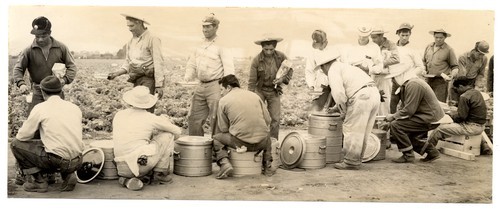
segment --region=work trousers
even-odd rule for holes
[[[390,122],[390,135],[391,141],[395,141],[398,148],[400,152],[405,152],[413,150],[421,155],[423,155],[427,149],[433,149],[434,145],[430,144],[427,138],[427,134],[429,130],[436,128],[439,124],[432,124],[418,121],[414,120],[410,117],[405,119],[398,119]]]
[[[270,137],[267,137],[260,142],[255,144],[251,144],[241,140],[234,136],[229,133],[219,133],[213,136],[214,144],[213,148],[216,155],[217,164],[223,158],[228,158],[228,151],[227,147],[231,148],[236,149],[243,146],[247,147],[247,151],[252,152],[259,151],[263,150],[263,162],[268,163],[272,162],[272,152],[271,141]]]
[[[447,124],[440,124],[436,129],[432,131],[431,135],[429,137],[429,142],[435,146],[439,141],[452,136],[464,135],[468,136],[477,135],[481,134],[484,130],[485,126],[483,125],[478,124],[474,123],[449,123]]]
[[[211,82],[199,84],[196,88],[192,98],[191,108],[188,117],[188,129],[189,135],[194,136],[204,136],[204,131],[203,126],[208,118],[210,118],[210,122],[212,129],[212,134],[217,133],[217,129],[216,120],[218,104],[219,100],[221,96],[221,91],[217,80]]]
[[[383,90],[385,94],[383,95],[386,97],[384,102],[381,103],[379,107],[378,114],[376,115],[385,116],[389,114],[390,108],[391,96],[392,82],[390,78],[385,78],[385,75],[372,75],[373,80],[375,81],[376,85],[379,90]],[[378,91],[377,94],[379,94]]]
[[[275,89],[271,88],[259,88],[255,93],[260,96],[263,101],[267,104],[267,108],[269,112],[271,118],[270,129],[270,136],[274,138],[278,139],[279,133],[280,116],[281,112],[281,97]]]
[[[439,101],[445,103],[447,102],[449,83],[448,85],[449,82],[445,80],[441,77],[435,77],[433,78],[427,78],[427,82],[429,85],[433,90]]]

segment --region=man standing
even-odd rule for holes
[[[328,80],[327,76],[322,71],[315,68],[316,65],[315,60],[315,55],[322,51],[327,49],[328,42],[326,33],[321,30],[315,30],[312,34],[312,38],[313,42],[312,45],[313,49],[309,57],[307,58],[305,68],[305,78],[306,84],[310,92],[316,91],[320,91],[323,93],[319,96],[315,96],[312,102],[311,109],[312,112],[322,111],[331,96],[330,92],[331,90],[328,84]],[[332,107],[335,102],[331,102]]]
[[[117,112],[113,120],[113,132],[114,154],[119,177],[119,183],[131,190],[139,190],[143,188],[143,183],[140,178],[152,176],[151,182],[162,183],[170,182],[173,179],[169,176],[169,166],[170,161],[169,158],[173,152],[174,144],[174,138],[177,138],[181,133],[181,129],[171,123],[169,119],[163,116],[157,116],[145,110],[154,106],[158,99],[156,96],[151,95],[148,88],[143,86],[137,86],[123,95],[123,101],[132,107],[118,112]],[[157,129],[161,133],[152,136]]]
[[[317,64],[328,76],[330,85],[332,90],[331,92],[333,99],[337,102],[332,111],[338,111],[345,116],[342,127],[344,139],[343,146],[345,153],[343,162],[333,164],[336,169],[345,169],[356,170],[360,169],[364,152],[366,147],[366,143],[369,137],[375,122],[376,116],[380,103],[380,95],[378,90],[375,85],[374,81],[362,70],[356,67],[343,63],[338,60],[341,54],[337,51],[328,51],[322,53],[318,60]]]
[[[261,46],[262,50],[253,60],[251,65],[248,86],[248,90],[254,92],[261,97],[262,100],[266,102],[268,110],[271,116],[271,137],[278,139],[281,108],[281,95],[283,92],[281,84],[287,85],[291,79],[294,71],[288,66],[282,66],[283,61],[288,60],[285,54],[276,50],[277,43],[283,40],[282,38],[275,37],[271,34],[264,34],[263,38],[254,42],[256,44]],[[280,77],[277,76],[278,70],[283,67],[287,69],[287,73]]]
[[[395,44],[387,39],[384,35],[386,32],[380,27],[372,29],[371,35],[372,41],[377,44],[380,48],[381,53],[383,58],[383,68],[382,72],[378,73],[373,73],[372,76],[373,79],[376,83],[379,90],[383,91],[388,98],[384,100],[380,106],[378,114],[383,116],[389,114],[390,110],[390,97],[389,92],[391,92],[392,86],[392,81],[385,77],[389,72],[389,67],[396,64],[400,63],[400,58],[398,50]]]
[[[348,59],[348,63],[363,70],[363,71],[369,75],[380,74],[383,69],[383,59],[381,54],[380,47],[376,44],[370,41],[370,35],[373,30],[369,27],[363,26],[358,28],[358,44],[352,48],[353,49],[349,52]]]
[[[269,126],[271,119],[267,109],[264,103],[259,96],[252,92],[241,89],[238,79],[233,75],[229,75],[222,78],[219,82],[223,96],[220,100],[218,110],[218,127],[221,132],[213,136],[214,142],[214,150],[216,155],[217,163],[220,167],[220,171],[215,178],[223,179],[232,175],[233,168],[228,159],[227,146],[235,149],[245,147],[247,151],[258,151],[263,150],[263,174],[267,176],[271,176],[275,173],[271,168],[272,159],[271,146],[271,140],[269,134]]]
[[[445,41],[446,37],[451,37],[451,34],[446,32],[442,28],[437,30],[431,31],[428,32],[434,37],[435,41],[427,46],[424,52],[423,62],[426,68],[425,70],[427,75],[427,82],[432,89],[436,95],[439,101],[446,103],[448,95],[448,83],[452,78],[457,76],[459,70],[458,67],[458,63],[454,51]]]
[[[212,14],[203,20],[203,33],[205,38],[203,42],[188,59],[186,67],[185,81],[191,81],[196,77],[200,82],[194,92],[192,99],[191,108],[188,118],[188,129],[189,135],[196,136],[204,136],[203,126],[206,120],[209,116],[213,134],[217,132],[215,123],[217,105],[220,98],[220,89],[218,85],[218,80],[224,76],[234,74],[234,64],[233,57],[228,49],[224,47],[220,44],[217,32],[220,21]]]
[[[125,62],[118,71],[109,74],[108,79],[112,80],[118,76],[128,73],[129,77],[128,81],[134,84],[134,87],[140,85],[148,87],[151,94],[158,94],[159,99],[163,96],[164,75],[163,58],[161,50],[161,40],[157,37],[151,34],[145,24],[149,25],[149,23],[143,19],[130,15],[122,14],[125,18],[127,22],[127,26],[132,34],[133,35],[131,39],[126,45],[126,57]],[[152,107],[147,111],[154,112],[154,107]]]
[[[409,40],[413,26],[408,23],[402,23],[396,33],[400,37],[396,44],[399,54],[400,59],[400,63],[393,65],[389,67],[390,72],[396,72],[401,71],[405,72],[409,70],[413,71],[417,75],[421,75],[424,71],[424,66],[421,57],[414,51],[409,47]],[[400,95],[396,93],[399,86],[392,78],[392,87],[390,105],[390,113],[393,114],[396,112],[398,104],[400,100]]]
[[[481,134],[484,130],[486,121],[487,111],[485,102],[480,92],[474,88],[474,80],[465,76],[462,76],[453,81],[453,89],[459,94],[458,108],[456,113],[449,114],[455,123],[442,124],[433,131],[428,140],[435,146],[439,141],[454,135],[466,135],[468,136]]]
[[[65,74],[61,77],[59,79],[62,85],[71,83],[75,77],[77,68],[76,67],[73,56],[67,46],[53,38],[51,35],[51,22],[46,17],[42,16],[34,19],[32,23],[32,27],[31,34],[35,35],[35,38],[32,44],[21,52],[13,70],[15,84],[19,88],[22,93],[27,93],[29,88],[23,79],[26,69],[29,73],[33,92],[32,102],[30,103],[27,111],[29,115],[34,106],[44,101],[41,91],[40,84],[41,80],[52,74],[53,76],[52,68],[55,63],[63,63],[66,68]],[[61,97],[64,98],[64,97],[61,90]]]
[[[385,77],[389,78],[393,78],[400,87],[401,106],[394,114],[390,114],[386,116],[385,120],[390,122],[390,135],[391,141],[395,141],[398,148],[403,154],[400,158],[391,160],[396,163],[411,163],[415,161],[414,150],[421,155],[427,153],[426,157],[421,161],[430,162],[440,157],[439,153],[432,143],[427,140],[427,132],[432,129],[438,126],[437,122],[444,117],[444,113],[435,94],[427,83],[423,80],[417,77],[414,71],[403,71],[393,72]]]
[[[75,188],[77,181],[76,176],[74,172],[81,166],[82,160],[81,156],[84,146],[82,139],[82,112],[78,107],[70,102],[62,100],[60,96],[62,85],[59,78],[52,76],[48,76],[40,81],[40,88],[42,92],[42,96],[45,102],[35,106],[17,134],[15,139],[11,142],[11,150],[23,174],[28,176],[27,180],[23,185],[24,190],[30,192],[46,192],[48,189],[48,180],[45,174],[49,173],[60,172],[63,180],[60,191],[71,191]],[[34,138],[35,133],[40,126],[40,139]]]

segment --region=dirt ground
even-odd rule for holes
[[[56,199],[60,198],[79,199],[122,199],[145,200],[210,200],[281,201],[332,202],[380,202],[411,203],[492,203],[492,179],[493,155],[487,155],[477,156],[475,161],[468,161],[441,154],[441,158],[431,163],[416,162],[412,164],[392,164],[391,159],[399,157],[399,153],[394,144],[387,151],[385,160],[364,163],[361,170],[355,171],[336,170],[330,163],[323,169],[308,170],[298,169],[290,170],[278,169],[275,175],[271,177],[266,177],[262,175],[240,177],[223,180],[215,180],[215,175],[218,171],[218,166],[214,164],[212,175],[203,177],[188,177],[173,175],[173,182],[166,185],[147,185],[140,191],[130,191],[118,184],[117,180],[105,180],[97,179],[85,184],[78,184],[73,192],[59,192],[60,180],[55,184],[50,186],[48,193],[31,193],[23,191],[22,187],[14,184],[15,173],[14,168],[15,161],[9,148],[8,163],[8,198],[41,198]],[[285,137],[290,130],[280,132],[281,137]]]

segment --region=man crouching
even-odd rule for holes
[[[113,130],[114,152],[119,177],[119,183],[131,190],[138,190],[142,189],[144,182],[149,183],[167,183],[173,181],[169,174],[169,169],[170,157],[173,151],[174,145],[174,141],[181,133],[181,128],[173,125],[167,117],[157,116],[147,111],[147,110],[155,105],[158,99],[156,96],[150,94],[148,88],[144,86],[137,86],[123,95],[123,100],[132,107],[117,112],[113,120]],[[159,134],[153,135],[158,130]]]
[[[233,172],[233,168],[228,158],[228,153],[227,146],[236,149],[246,147],[246,150],[251,152],[263,150],[263,174],[267,176],[271,176],[275,173],[271,169],[272,158],[271,149],[270,131],[269,126],[271,119],[266,106],[257,94],[240,88],[239,80],[233,75],[228,75],[219,80],[222,97],[219,102],[217,113],[217,123],[220,133],[213,136],[214,142],[214,150],[216,155],[217,163],[220,167],[220,170],[216,177],[218,179],[223,179],[232,176]]]

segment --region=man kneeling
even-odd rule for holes
[[[216,155],[217,163],[220,167],[220,170],[216,177],[218,179],[223,179],[233,175],[233,168],[228,158],[228,153],[227,146],[236,149],[246,147],[246,150],[251,152],[263,150],[263,174],[267,176],[271,176],[275,173],[271,169],[272,158],[271,149],[271,142],[269,134],[270,131],[269,126],[271,119],[266,106],[257,94],[240,88],[239,80],[233,75],[228,75],[219,80],[222,96],[219,102],[217,113],[217,123],[220,133],[213,136],[214,142],[214,150]]]
[[[139,190],[143,188],[144,183],[168,183],[173,179],[169,176],[169,169],[170,157],[173,151],[174,145],[174,141],[181,133],[181,128],[173,125],[167,117],[157,116],[147,111],[147,110],[155,105],[158,99],[156,96],[150,94],[148,88],[143,86],[138,86],[123,94],[123,100],[132,107],[117,112],[113,120],[113,130],[114,152],[119,177],[119,183],[131,190]],[[153,134],[157,131],[159,131],[158,135]]]

